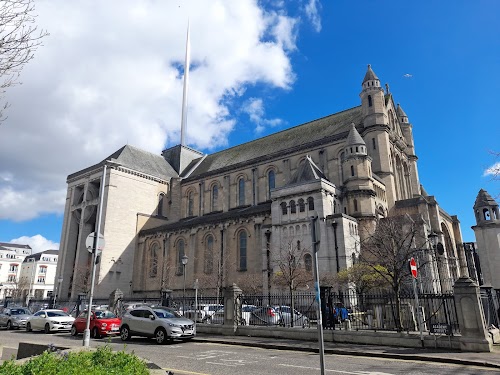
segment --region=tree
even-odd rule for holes
[[[378,220],[374,233],[365,235],[366,240],[361,243],[359,257],[362,262],[370,266],[373,271],[379,274],[382,279],[386,281],[394,293],[395,301],[394,318],[397,330],[402,330],[401,315],[401,307],[400,294],[403,286],[408,284],[411,276],[409,270],[408,260],[413,257],[417,257],[423,247],[427,245],[427,239],[422,231],[422,224],[421,220],[414,220],[409,215],[390,217]]]
[[[28,62],[34,58],[34,54],[38,47],[42,45],[42,39],[49,34],[42,30],[38,30],[35,24],[34,4],[34,0],[4,0],[0,2],[0,95],[4,94],[7,88],[15,85],[20,84],[19,77],[23,68]],[[7,102],[0,107],[0,120],[4,119],[4,111],[8,106]]]
[[[74,272],[72,278],[72,285],[77,293],[88,294],[91,288],[91,269],[90,265],[82,265],[75,267]]]
[[[383,288],[388,286],[387,277],[381,276],[388,272],[386,268],[380,265],[372,265],[364,263],[357,263],[350,267],[342,270],[336,275],[336,277],[338,284],[346,286],[354,285],[357,294],[361,295],[366,292],[375,288]]]

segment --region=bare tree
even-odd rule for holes
[[[372,265],[364,263],[356,263],[350,267],[342,270],[336,275],[337,284],[349,287],[353,285],[357,294],[360,295],[370,290],[377,288],[383,288],[389,286],[386,277],[382,276],[388,272],[384,266],[378,265]]]
[[[76,292],[84,294],[88,294],[90,292],[91,284],[91,269],[90,265],[81,265],[75,267],[72,279],[72,285],[75,289]]]
[[[4,94],[7,88],[20,83],[19,79],[22,69],[28,62],[34,58],[34,54],[38,47],[41,46],[42,39],[49,34],[42,30],[38,30],[35,24],[34,4],[34,0],[2,0],[0,6],[0,96]],[[0,109],[0,121],[4,119],[4,110],[8,107],[8,103],[4,103]]]
[[[427,243],[427,239],[422,231],[422,222],[414,220],[408,215],[392,217],[379,220],[374,232],[365,236],[366,240],[361,243],[359,257],[362,262],[370,266],[373,271],[377,273],[389,285],[393,292],[395,297],[395,315],[394,317],[397,329],[402,331],[401,314],[401,305],[400,294],[403,286],[410,282],[410,275],[408,261],[413,257],[417,257],[425,243]]]

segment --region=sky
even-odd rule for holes
[[[7,89],[4,100],[8,100],[7,119],[0,124],[0,241],[31,245],[35,252],[59,248],[68,175],[99,162],[127,143],[159,155],[164,148],[179,144],[181,111],[183,65],[188,19],[190,24],[191,62],[186,143],[195,149],[210,153],[359,105],[362,79],[369,63],[383,84],[388,83],[396,103],[400,103],[412,123],[421,184],[448,213],[459,217],[464,241],[475,241],[471,228],[475,223],[472,207],[480,189],[484,187],[493,197],[500,197],[500,182],[490,173],[500,166],[500,128],[495,110],[498,106],[500,85],[500,2],[496,0],[427,0],[404,2],[397,0],[296,0],[290,1],[266,0],[118,0],[35,0],[38,27],[50,33],[21,74],[22,84]]]

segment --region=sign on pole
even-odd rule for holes
[[[91,232],[87,237],[85,242],[87,250],[88,250],[91,254],[93,249],[95,236],[95,232]],[[105,242],[103,234],[99,234],[99,238],[97,247],[97,251],[98,255],[102,251],[105,246]]]
[[[414,278],[416,279],[418,275],[417,266],[417,264],[414,258],[412,257],[410,260],[410,270],[413,277]]]

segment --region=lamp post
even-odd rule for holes
[[[26,307],[29,307],[30,296],[31,294],[32,286],[34,282],[34,277],[35,265],[34,263],[33,268],[31,271],[31,274],[29,288],[28,293],[26,299]],[[28,263],[31,262],[35,263],[35,259],[33,258],[29,258],[27,261]]]
[[[187,255],[184,254],[181,260],[182,261],[183,271],[183,298],[182,313],[184,316],[185,312],[185,298],[186,280],[186,266],[188,262],[188,258]]]
[[[56,308],[56,302],[57,298],[60,293],[61,284],[63,280],[63,277],[61,276],[59,276],[57,280],[58,284],[57,287],[57,291],[55,295],[53,305],[55,306],[52,308]]]
[[[428,238],[431,244],[433,251],[433,255],[436,262],[437,271],[438,279],[439,290],[442,294],[442,283],[440,269],[438,259],[437,249],[438,241],[438,236],[433,230],[428,236]]]

